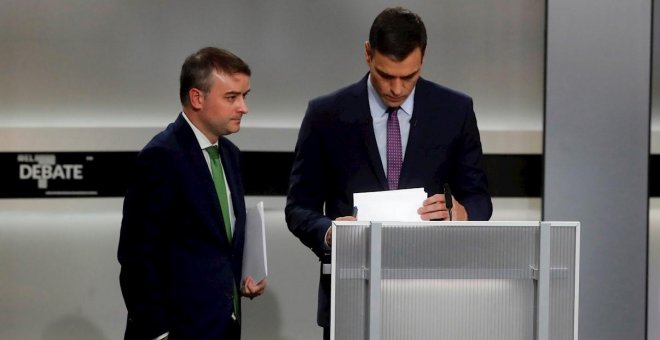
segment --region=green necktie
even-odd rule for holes
[[[224,221],[225,229],[230,244],[232,240],[232,231],[230,222],[229,207],[227,194],[227,190],[225,184],[224,174],[222,164],[220,160],[218,146],[213,145],[205,149],[210,156],[212,176],[217,196],[219,200]],[[236,286],[233,284],[233,294],[232,298],[234,306],[234,315],[239,321],[239,314],[238,294]]]
[[[232,232],[229,211],[229,205],[222,164],[220,160],[218,147],[213,145],[205,149],[208,153],[210,157],[211,163],[212,176],[217,196],[219,200],[224,221],[225,229],[228,239],[231,244],[232,238]]]

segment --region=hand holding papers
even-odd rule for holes
[[[375,192],[359,193],[354,193],[354,204],[358,210],[358,220],[367,221],[391,221],[410,222],[423,221],[417,211],[427,197],[423,188],[395,190]]]

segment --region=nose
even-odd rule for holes
[[[246,114],[248,112],[248,108],[246,100],[244,96],[240,96],[237,102],[237,111],[242,114]]]
[[[403,92],[403,84],[401,79],[396,78],[391,81],[390,88],[392,95],[396,96],[400,96]]]

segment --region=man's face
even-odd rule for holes
[[[249,76],[241,73],[232,74],[220,73],[214,71],[211,76],[212,78],[212,85],[207,93],[202,92],[199,99],[198,119],[201,126],[197,126],[212,142],[220,136],[238,132],[240,128],[241,117],[248,112],[248,108],[245,98],[250,91]]]
[[[378,94],[387,107],[398,107],[404,102],[414,88],[418,79],[419,79],[423,60],[423,56],[420,48],[416,48],[403,61],[395,61],[375,50],[371,49],[367,42],[365,57],[370,70],[372,84]]]

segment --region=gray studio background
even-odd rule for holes
[[[623,83],[637,92],[648,91],[651,11],[650,1],[608,2],[609,8],[596,1],[538,0],[367,1],[163,1],[3,0],[0,9],[0,152],[89,151],[137,151],[179,113],[178,78],[180,66],[187,55],[206,45],[220,46],[232,50],[251,65],[253,72],[248,115],[244,118],[241,132],[231,138],[245,151],[293,151],[297,130],[309,99],[356,81],[365,74],[364,46],[372,20],[384,7],[401,4],[422,15],[430,37],[422,76],[473,95],[485,152],[492,154],[543,154],[544,124],[553,128],[547,134],[563,141],[562,126],[570,126],[574,108],[583,109],[591,94],[601,101],[604,117],[629,117],[645,124],[623,127],[627,147],[648,152],[649,93],[612,99],[603,81],[630,80]],[[0,199],[0,339],[121,339],[127,315],[118,284],[119,266],[116,260],[122,198],[67,199]],[[564,209],[565,186],[545,182],[546,191],[554,200],[542,203],[539,198],[496,198],[493,220],[540,220],[543,206],[549,219],[582,219],[587,262],[581,266],[587,269],[580,318],[582,339],[643,339],[647,300],[649,317],[660,318],[660,253],[660,202],[656,199],[642,209],[637,202],[647,200],[642,186],[627,186],[636,200],[629,214],[644,215],[627,226],[625,213],[612,226],[601,228],[602,219],[590,220],[599,190]],[[267,217],[270,285],[265,296],[244,303],[244,339],[318,339],[322,335],[315,322],[318,263],[313,255],[288,232],[283,218],[284,197],[247,197],[248,204],[264,199]],[[546,151],[556,162],[545,166],[553,181],[564,177],[565,166],[589,152],[565,153],[566,145],[548,143]],[[618,255],[634,259],[626,268],[619,262],[616,273],[607,272],[608,250],[616,247],[620,235],[631,236]],[[647,232],[649,244],[649,294],[645,290]],[[625,175],[646,164],[641,160],[615,172]],[[584,32],[591,43],[585,51],[574,47],[582,43],[577,32]],[[649,338],[656,339],[660,331],[649,318]],[[651,120],[655,135],[660,128],[660,119],[655,109]],[[651,152],[660,154],[660,140],[651,136]],[[621,41],[628,41],[612,55],[605,47]],[[629,113],[608,102],[634,104]],[[578,187],[583,172],[577,171],[569,184]],[[546,54],[546,19],[550,36]],[[591,80],[592,74],[611,75]],[[582,65],[595,65],[585,73]],[[585,133],[600,126],[586,126]],[[606,182],[610,172],[600,176]]]

